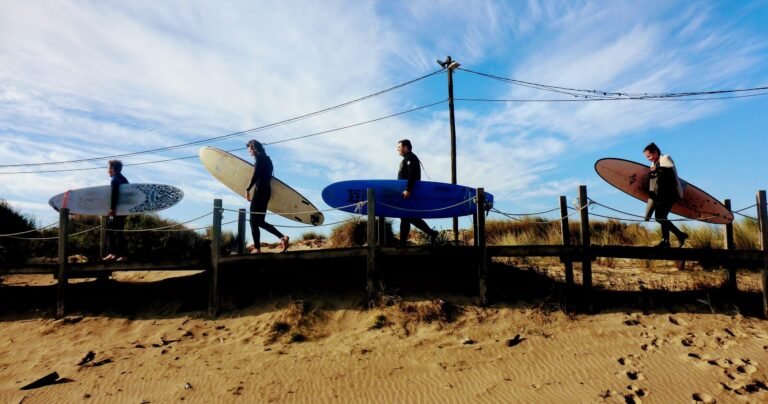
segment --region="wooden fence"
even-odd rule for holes
[[[146,271],[205,270],[210,274],[208,313],[214,317],[219,311],[219,279],[221,266],[256,265],[260,262],[314,262],[330,259],[349,258],[366,259],[366,291],[371,302],[376,296],[377,264],[382,257],[409,257],[434,254],[471,254],[476,257],[479,298],[482,304],[488,303],[488,265],[492,257],[559,257],[564,266],[566,286],[575,287],[572,262],[581,262],[582,288],[588,290],[592,287],[592,261],[599,257],[653,260],[704,261],[726,267],[728,275],[726,289],[736,292],[736,270],[740,267],[760,267],[764,317],[768,318],[768,215],[766,207],[766,191],[757,192],[756,202],[759,231],[760,250],[734,250],[733,224],[724,225],[724,249],[665,248],[591,245],[590,234],[587,189],[583,184],[579,189],[580,231],[580,245],[570,245],[568,210],[565,196],[560,197],[562,245],[486,245],[485,218],[485,196],[483,188],[477,188],[477,202],[478,210],[474,216],[474,245],[442,247],[438,249],[421,247],[401,248],[385,246],[382,226],[376,227],[376,198],[373,190],[368,190],[367,246],[358,248],[328,249],[289,252],[282,254],[244,255],[246,211],[241,208],[238,213],[238,256],[220,256],[221,242],[222,203],[220,199],[214,200],[211,250],[209,258],[158,262],[72,264],[68,263],[69,210],[61,208],[58,243],[58,264],[27,264],[3,269],[3,273],[13,274],[26,273],[53,274],[57,279],[56,314],[60,317],[64,315],[66,290],[69,278],[104,276],[117,271]],[[730,210],[730,201],[725,199],[725,204]],[[379,223],[384,223],[384,218],[379,218]]]

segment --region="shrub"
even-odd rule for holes
[[[0,234],[11,234],[23,232],[35,229],[35,224],[33,220],[15,210],[4,200],[0,200]],[[0,237],[0,264],[8,262],[15,262],[23,260],[29,255],[33,245],[30,241],[17,238],[7,237]],[[18,235],[18,237],[35,238],[40,237],[38,232]]]
[[[309,231],[304,233],[300,236],[300,240],[304,241],[311,240],[325,240],[326,236],[317,232],[313,231]]]
[[[341,248],[348,247],[359,247],[367,244],[367,220],[351,220],[343,223],[335,227],[331,230],[330,241],[333,246]],[[385,232],[387,244],[394,244],[394,236],[392,230],[392,220],[385,220]],[[380,219],[376,219],[377,226]]]

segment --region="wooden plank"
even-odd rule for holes
[[[222,199],[214,199],[213,216],[212,237],[211,250],[211,263],[208,314],[213,317],[217,316],[219,305],[218,284],[219,272],[219,258],[221,238],[222,204]]]
[[[726,288],[731,294],[737,292],[737,288],[736,267],[732,264],[727,264],[727,275]],[[725,225],[723,234],[724,238],[724,248],[727,250],[735,250],[733,224],[732,222]],[[732,211],[731,206],[731,199],[725,199],[724,202],[725,207],[730,211]]]
[[[560,196],[561,229],[562,243],[565,246],[571,246],[570,239],[569,217],[566,196]],[[564,259],[563,261],[565,273],[565,277],[566,285],[570,287],[574,286],[573,266],[571,260]]]
[[[760,190],[757,194],[757,204],[760,233],[761,248],[763,253],[763,263],[761,272],[762,284],[763,310],[763,316],[768,319],[768,210],[765,190]]]
[[[237,247],[237,254],[242,256],[245,252],[246,238],[246,212],[244,208],[238,209],[238,224]]]
[[[69,215],[69,208],[63,208],[59,210],[60,216],[59,230],[58,247],[58,259],[59,257],[58,270],[56,317],[59,318],[63,317],[65,312],[65,290],[68,283],[67,275],[68,257],[67,243],[68,239]]]
[[[587,289],[592,288],[592,282],[591,259],[589,258],[590,242],[590,232],[587,195],[587,187],[584,185],[579,185],[579,199],[581,223],[581,243],[584,253],[584,257],[582,257],[582,286]]]
[[[477,188],[476,194],[477,196],[477,210],[476,214],[477,220],[477,239],[478,257],[479,261],[478,265],[479,287],[479,293],[480,305],[484,306],[488,304],[487,287],[488,262],[486,246],[485,229],[485,201],[484,188]]]
[[[375,204],[375,190],[370,187],[367,191],[367,210],[368,214],[367,231],[367,245],[368,243],[367,253],[366,290],[368,295],[368,304],[370,308],[377,299],[375,286],[376,270],[376,254],[377,250]]]
[[[223,256],[219,258],[219,265],[225,265],[229,266],[234,265],[247,264],[252,265],[259,262],[312,261],[327,259],[332,259],[356,257],[367,257],[368,254],[367,247],[357,247],[355,248],[327,249],[303,250],[289,250],[284,253],[267,253],[239,256]]]

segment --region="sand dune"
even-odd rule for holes
[[[385,294],[376,308],[365,310],[361,289],[331,290],[322,285],[302,289],[292,279],[270,280],[233,277],[222,295],[222,314],[214,320],[206,316],[207,279],[195,271],[180,273],[144,272],[118,273],[110,281],[86,280],[72,284],[68,318],[52,318],[55,289],[50,277],[23,275],[5,277],[0,293],[4,308],[0,317],[0,403],[121,402],[132,403],[207,402],[608,402],[768,402],[768,322],[732,303],[714,304],[705,291],[693,296],[677,295],[667,300],[631,293],[623,300],[604,299],[593,313],[564,311],[564,302],[547,287],[524,278],[509,282],[519,288],[508,293],[515,297],[488,307],[477,307],[472,296],[457,293]],[[652,271],[635,268],[610,269],[595,267],[595,280],[599,287],[615,286],[618,291],[634,290],[620,282],[655,284],[669,278],[674,285],[697,285],[716,275],[659,268]],[[27,391],[21,387],[56,371],[58,382]],[[553,275],[558,270],[522,271],[529,276]],[[749,275],[741,283],[754,286],[757,277]]]
[[[75,315],[57,320],[32,314],[4,315],[0,345],[0,401],[5,402],[217,402],[566,402],[765,402],[768,398],[768,322],[739,315],[688,312],[644,314],[640,311],[615,309],[595,314],[569,315],[540,303],[473,307],[465,297],[452,297],[457,304],[415,299],[371,310],[345,308],[355,304],[356,296],[320,296],[311,300],[276,298],[208,320],[201,311],[158,316],[150,310],[134,315]],[[18,388],[54,371],[60,376],[59,383],[31,390]]]

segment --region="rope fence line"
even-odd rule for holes
[[[59,239],[59,236],[55,236],[51,237],[30,238],[14,237],[8,237],[10,238],[33,241],[36,240],[52,240]],[[100,229],[102,227],[100,226],[95,226],[88,229],[67,235],[67,237],[81,234],[89,232],[96,229]]]
[[[473,197],[458,203],[441,208],[420,210],[412,209],[402,208],[387,204],[383,202],[377,202],[377,204],[391,208],[397,210],[411,212],[435,212],[450,209],[454,207],[463,205],[470,202],[476,202],[477,197]]]
[[[580,212],[582,208],[574,209],[573,208],[573,212],[569,213],[568,215],[559,217],[548,221],[541,221],[527,222],[534,224],[550,224],[559,222],[576,214]],[[500,211],[496,209],[491,209],[491,212],[497,213],[510,219],[514,221],[521,222],[526,222],[525,220],[512,216],[520,216],[520,214],[510,214]],[[560,210],[558,208],[554,210]],[[551,210],[547,212],[553,212]]]
[[[559,208],[556,208],[545,211],[532,213],[515,213],[503,212],[498,210],[494,208],[490,210],[506,216],[535,216],[550,213],[559,210]]]
[[[297,225],[273,225],[274,227],[283,228],[313,228],[329,226],[358,220],[361,218],[355,217],[331,223],[325,223],[321,225],[305,225],[301,226]],[[246,221],[251,222],[247,218]]]
[[[198,220],[210,215],[212,215],[212,211],[205,214],[185,222],[154,228],[146,229],[134,229],[124,230],[106,229],[106,231],[117,232],[143,232],[158,231],[162,231],[165,229],[169,229],[173,227],[181,226]],[[179,231],[194,230],[192,229],[177,229]]]
[[[637,221],[653,221],[660,222],[654,218],[650,218],[646,219],[644,215],[638,215],[622,211],[597,202],[592,199],[588,199],[589,203],[620,213],[633,217],[642,218],[642,220],[632,219],[613,218],[604,216],[600,216],[595,213],[595,216],[618,220]],[[685,218],[675,219],[667,219],[664,221],[671,222],[687,222],[704,221],[707,219],[717,218],[721,216],[718,215],[710,215],[712,216],[707,216],[696,219]]]
[[[0,234],[0,237],[9,237],[14,238],[11,236],[15,236],[43,230],[50,227],[54,226],[58,224],[58,222],[54,222],[56,223],[49,224],[49,225],[34,229],[16,233],[2,234]]]
[[[270,211],[262,212],[245,210],[246,214],[253,214],[276,215],[281,215],[304,214],[320,213],[332,211],[341,210],[345,208],[358,207],[365,205],[368,201],[362,201],[342,206],[335,208],[331,208],[323,210],[315,210],[295,212],[268,212]],[[221,208],[222,211],[227,211],[237,213],[239,213],[239,209],[237,210],[229,208]]]
[[[758,218],[743,214],[742,213],[734,212],[735,213],[745,218],[747,218],[756,221],[758,220]]]

